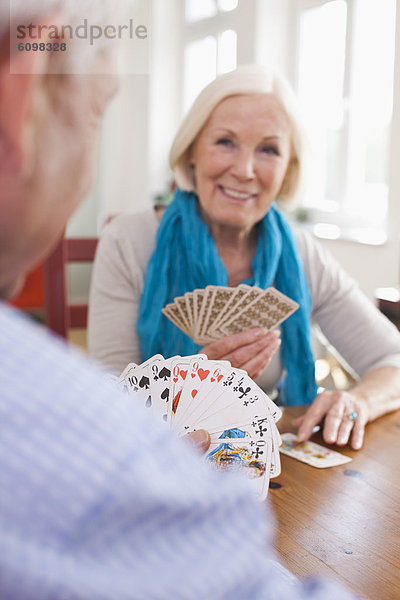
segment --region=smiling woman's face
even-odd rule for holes
[[[189,157],[190,162],[193,166],[197,192],[203,217],[215,235],[220,227],[231,229],[243,233],[249,233],[257,222],[263,218],[278,195],[288,169],[291,157],[291,127],[287,115],[274,95],[270,94],[235,95],[222,101],[214,110],[192,146]]]

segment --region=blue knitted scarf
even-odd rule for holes
[[[158,230],[155,250],[147,267],[137,322],[137,326],[143,361],[159,352],[167,357],[177,354],[186,355],[198,353],[199,347],[161,313],[161,309],[176,297],[198,288],[204,288],[208,285],[228,285],[228,273],[217,251],[216,244],[199,212],[197,195],[177,190],[173,201],[165,211]],[[316,396],[314,362],[310,341],[311,334],[310,327],[311,297],[295,240],[287,222],[274,205],[258,225],[258,241],[252,264],[253,278],[244,282],[264,289],[272,285],[300,304],[300,308],[282,324],[281,362],[287,375],[281,383],[281,401],[288,405],[310,404]]]

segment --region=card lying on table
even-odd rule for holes
[[[254,382],[245,371],[233,368],[228,361],[218,361],[208,360],[205,354],[164,359],[162,355],[156,355],[140,365],[129,364],[115,382],[127,394],[134,397],[180,435],[200,429],[206,429],[211,435],[211,446],[205,454],[205,460],[219,470],[234,470],[242,472],[248,476],[257,499],[264,500],[268,491],[269,478],[280,474],[279,446],[281,442],[276,423],[281,417],[282,411]]]
[[[265,290],[255,286],[241,284],[236,287],[215,286],[211,285],[203,289],[198,289],[176,298],[162,309],[163,314],[198,344],[203,345],[227,335],[232,334],[255,327],[262,327],[268,330],[275,328],[296,311],[299,305],[294,301],[272,287]]]
[[[325,468],[344,464],[350,462],[352,459],[336,451],[327,448],[311,441],[301,442],[297,442],[297,438],[295,434],[289,433],[285,433],[281,435],[282,445],[279,449],[280,452],[307,464],[319,468]]]

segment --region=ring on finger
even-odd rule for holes
[[[344,417],[348,420],[354,422],[356,421],[358,415],[357,412],[353,411],[345,413]]]

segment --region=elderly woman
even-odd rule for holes
[[[293,233],[277,205],[293,200],[301,191],[304,169],[304,136],[292,90],[281,76],[256,67],[242,67],[215,80],[201,93],[184,120],[172,145],[169,159],[179,188],[160,222],[152,209],[140,215],[125,215],[115,219],[106,229],[100,242],[94,271],[90,305],[89,342],[91,353],[118,373],[131,361],[139,362],[158,352],[165,356],[196,353],[200,348],[161,314],[163,306],[185,292],[211,284],[235,286],[242,282],[264,288],[272,285],[299,303],[300,309],[281,325],[281,334],[252,329],[222,338],[200,349],[211,359],[227,359],[236,367],[246,369],[268,393],[279,387],[282,404],[311,404],[310,408],[298,422],[300,439],[308,439],[313,427],[324,418],[324,440],[344,446],[350,439],[354,449],[362,447],[365,425],[382,414],[400,407],[400,334],[361,293],[356,285],[312,237],[302,232]],[[311,345],[311,319],[316,322],[331,343],[361,378],[350,391],[325,391],[317,396]]]

